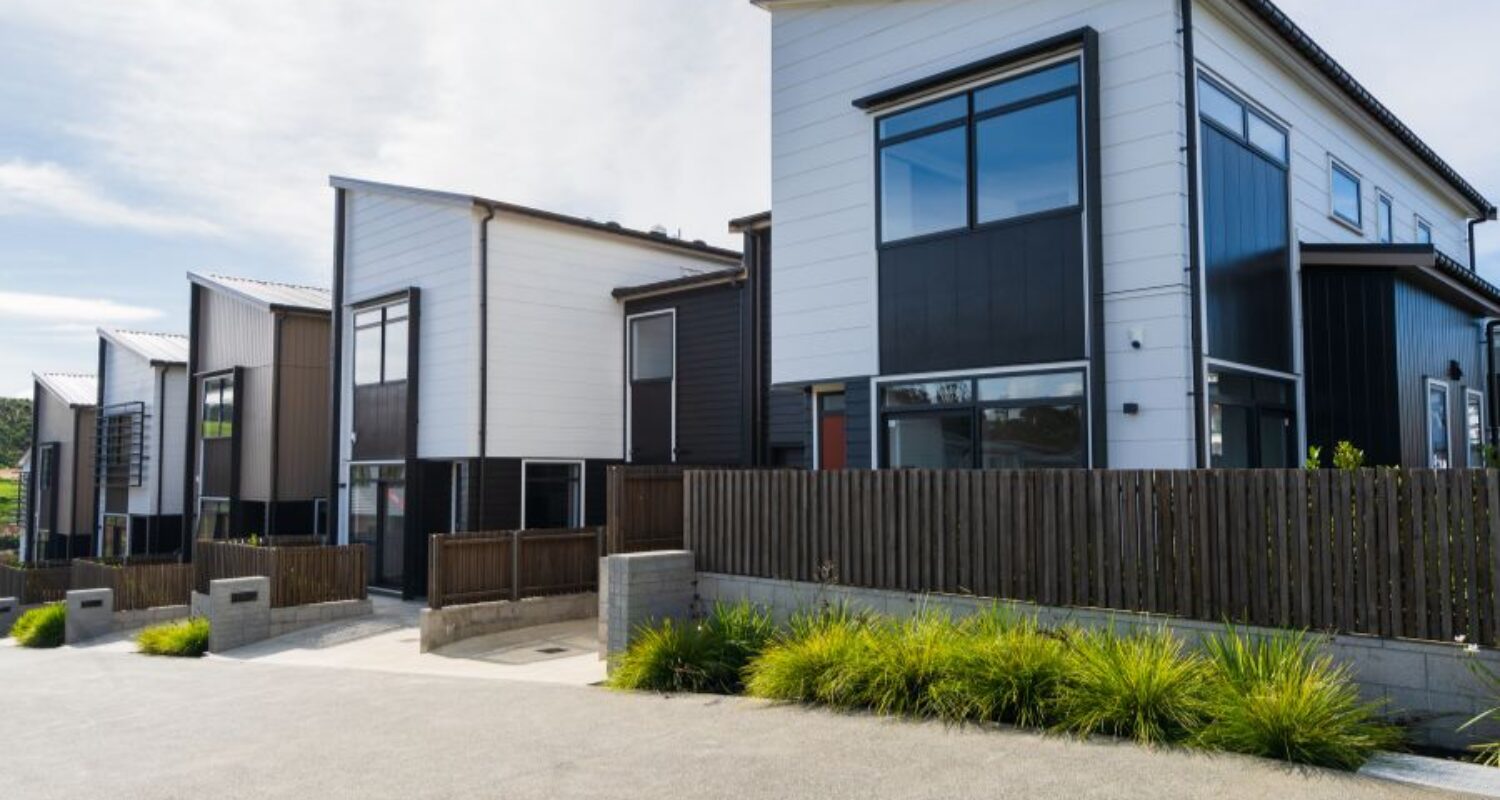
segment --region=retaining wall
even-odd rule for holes
[[[71,644],[187,617],[190,610],[187,605],[167,606],[136,610],[114,611],[113,589],[105,588],[72,590],[66,593],[65,643]]]
[[[270,605],[270,581],[264,575],[211,581],[208,594],[194,592],[192,599],[192,614],[209,618],[211,628],[209,652],[220,653],[305,628],[345,619],[373,615],[373,607],[369,599],[338,601],[274,609]]]
[[[654,618],[686,618],[703,614],[715,601],[747,601],[770,610],[778,622],[784,622],[795,612],[834,603],[901,618],[930,608],[961,616],[1000,605],[1049,625],[1070,624],[1093,628],[1108,627],[1119,629],[1167,627],[1190,644],[1224,630],[1223,625],[1156,615],[1097,609],[1052,607],[970,596],[922,594],[729,575],[683,571],[683,559],[691,566],[691,553],[674,551],[607,557],[606,562],[633,559],[627,567],[608,562],[600,574],[609,576],[607,588],[601,595],[601,647],[607,655],[623,651],[638,624]],[[1470,669],[1470,661],[1477,661],[1500,673],[1500,651],[1489,649],[1472,650],[1462,645],[1366,636],[1317,634],[1333,658],[1348,666],[1365,699],[1385,702],[1388,715],[1408,725],[1413,742],[1458,750],[1479,739],[1500,737],[1500,727],[1470,729],[1461,734],[1455,730],[1466,720],[1494,703]],[[1250,635],[1270,635],[1274,629],[1242,627]]]
[[[592,618],[598,613],[600,606],[598,593],[584,593],[526,598],[516,601],[498,601],[449,606],[439,609],[422,609],[420,617],[420,651],[424,653],[464,639],[522,628]]]
[[[20,615],[31,608],[20,605],[19,597],[2,597],[0,601],[0,638],[8,637],[11,628]]]

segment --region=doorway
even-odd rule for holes
[[[675,462],[675,310],[629,317],[627,322],[628,362],[628,461],[641,464],[667,464]]]
[[[847,468],[847,451],[846,402],[845,395],[842,391],[819,393],[814,395],[816,413],[818,445],[817,454],[817,468],[823,470],[838,470]]]
[[[350,542],[367,546],[366,564],[368,585],[397,590],[403,589],[406,524],[406,500],[405,467],[397,465],[353,465],[351,469],[350,492]]]

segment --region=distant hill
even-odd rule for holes
[[[14,467],[29,443],[31,418],[31,400],[26,398],[0,398],[0,468]]]

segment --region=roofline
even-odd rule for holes
[[[55,375],[84,378],[97,381],[97,376],[84,373],[32,373],[33,381],[61,400],[63,395],[48,380],[50,376]],[[92,408],[97,408],[97,402],[89,403],[68,403],[69,409]]]
[[[186,360],[170,360],[153,358],[125,339],[121,338],[117,334],[127,332],[100,326],[97,330],[99,336],[106,339],[112,343],[131,351],[146,358],[152,366],[186,366]],[[157,332],[131,331],[131,333],[138,333],[155,336],[166,336],[187,339],[185,335]]]
[[[618,287],[612,290],[612,296],[618,300],[635,300],[705,288],[723,284],[735,283],[744,280],[747,274],[743,266],[732,269],[720,270],[633,286]]]
[[[278,303],[272,303],[244,292],[233,286],[223,283],[214,276],[201,274],[190,271],[186,275],[190,282],[200,286],[227,294],[270,312],[289,312],[331,316],[331,310],[309,306]],[[244,280],[258,281],[270,285],[277,285],[273,282],[250,278]],[[297,288],[318,288],[302,286]],[[280,284],[288,287],[292,284]]]
[[[731,233],[742,233],[748,231],[765,229],[771,227],[772,213],[769,209],[761,212],[729,220],[728,228]]]
[[[1474,304],[1492,316],[1500,316],[1500,289],[1429,244],[1352,244],[1302,243],[1300,247],[1300,265],[1307,268],[1333,267],[1399,270],[1403,268],[1419,270],[1434,280],[1473,300]]]
[[[1479,217],[1488,220],[1497,220],[1497,208],[1391,111],[1360,83],[1271,0],[1235,0],[1308,62],[1354,103],[1369,115],[1455,191],[1473,206]],[[766,9],[779,5],[793,5],[811,0],[750,0],[753,4]],[[879,98],[895,90],[887,90],[862,99]]]
[[[488,210],[528,217],[640,241],[664,248],[683,251],[717,260],[739,262],[741,258],[740,252],[710,245],[696,241],[687,241],[619,225],[615,223],[606,223],[477,196],[330,175],[330,186],[341,189],[374,191],[407,196],[428,201],[459,205],[478,206]]]

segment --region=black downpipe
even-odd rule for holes
[[[269,487],[269,497],[264,514],[262,526],[264,535],[268,537],[279,535],[276,510],[279,502],[279,477],[281,397],[281,373],[283,329],[285,318],[285,312],[277,311],[273,315],[273,347],[271,371],[271,415],[270,424],[271,434],[269,460],[270,464]]]
[[[1495,396],[1497,392],[1495,346],[1495,331],[1500,325],[1500,319],[1492,318],[1485,323],[1485,351],[1486,375],[1485,396],[1487,400],[1488,441],[1491,446],[1500,448],[1500,424],[1497,424],[1497,416],[1500,416],[1500,397]]]
[[[104,453],[105,439],[103,435],[104,417],[103,413],[105,393],[107,344],[102,335],[99,339],[98,356],[98,364],[96,372],[96,408],[92,498],[94,507],[91,523],[92,546],[98,548],[98,555],[103,555],[102,540],[102,514],[105,504],[101,495],[105,489],[99,478],[102,468],[101,457]],[[129,523],[127,522],[125,554],[130,552],[129,538]]]
[[[337,525],[341,519],[339,507],[340,491],[340,470],[342,435],[340,414],[344,377],[342,371],[342,336],[346,198],[346,190],[335,188],[335,245],[331,301],[330,364],[329,455],[329,484],[324,525],[324,544],[337,544]]]
[[[489,224],[495,216],[495,207],[486,205],[486,214],[480,222],[479,255],[479,344],[478,387],[479,417],[478,424],[479,446],[478,482],[476,524],[474,530],[487,530],[485,516],[486,508],[487,414],[487,360],[488,338],[488,308],[487,301]]]
[[[31,462],[28,477],[25,530],[29,545],[27,552],[29,563],[36,563],[40,560],[37,556],[37,488],[39,481],[38,475],[40,462],[39,429],[40,385],[34,378],[31,413]]]
[[[167,376],[171,366],[163,363],[159,368],[158,377],[158,405],[156,409],[158,438],[155,471],[156,493],[154,511],[148,534],[148,551],[154,554],[159,550],[161,538],[160,528],[163,515],[163,488],[165,476],[164,448],[166,416],[165,412]]]
[[[198,396],[198,349],[201,338],[199,330],[200,318],[200,287],[190,283],[190,306],[188,356],[186,379],[187,402],[185,411],[184,464],[182,543],[181,561],[185,563],[192,561],[192,551],[197,533],[198,507],[196,494],[198,467],[198,436],[197,415],[199,411]]]
[[[1191,293],[1191,328],[1193,387],[1191,393],[1195,435],[1194,462],[1198,468],[1206,467],[1205,446],[1207,436],[1203,405],[1206,384],[1203,363],[1203,321],[1201,317],[1201,278],[1199,192],[1198,186],[1199,150],[1194,46],[1192,16],[1192,0],[1180,0],[1180,8],[1186,108],[1186,144],[1185,149],[1188,190],[1189,263]]]

